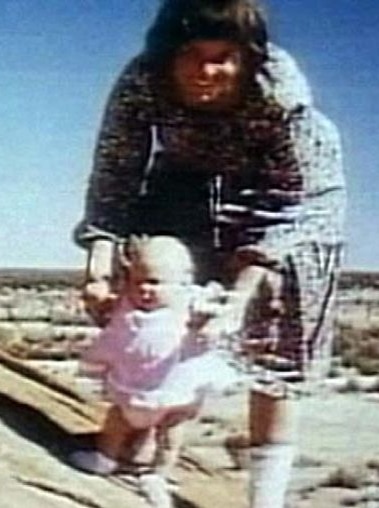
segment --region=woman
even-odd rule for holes
[[[260,338],[276,358],[285,359],[290,367],[303,375],[328,358],[331,338],[331,315],[342,240],[344,193],[339,137],[333,124],[315,109],[307,83],[290,56],[269,42],[264,18],[253,0],[165,0],[147,35],[144,51],[126,66],[114,88],[106,109],[89,186],[85,218],[76,231],[77,242],[89,249],[85,295],[89,309],[98,318],[104,315],[111,300],[111,283],[114,246],[132,233],[171,234],[187,242],[198,256],[204,277],[217,276],[235,287],[235,329],[240,329],[250,345]],[[287,404],[270,393],[266,398],[259,389],[252,399],[253,413],[258,407],[260,424],[254,426],[250,440],[260,449],[250,490],[252,508],[281,508],[293,453],[290,418],[285,417]],[[279,465],[279,477],[274,465]]]

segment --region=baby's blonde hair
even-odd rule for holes
[[[147,266],[153,266],[167,274],[172,274],[172,278],[181,279],[177,282],[193,282],[194,266],[192,258],[189,250],[184,243],[174,237],[163,235],[155,236],[131,236],[123,257],[123,263],[129,270],[133,270],[133,267],[142,265]]]

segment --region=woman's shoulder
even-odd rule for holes
[[[120,96],[129,100],[133,98],[146,101],[151,103],[153,96],[152,74],[143,52],[130,59],[124,66],[118,76],[112,91],[112,96]]]
[[[139,53],[127,61],[121,71],[120,75],[120,79],[127,80],[136,83],[143,83],[151,77],[151,71],[144,53]]]
[[[283,109],[287,111],[292,111],[302,107],[313,106],[313,99],[309,83],[295,59],[284,49],[270,42],[268,48],[268,58],[263,67],[256,77],[258,83],[261,89],[263,95],[267,100],[271,100]]]

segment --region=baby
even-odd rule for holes
[[[189,251],[179,240],[167,236],[134,238],[125,257],[127,267],[125,281],[112,313],[110,321],[90,347],[83,352],[82,361],[88,364],[98,364],[103,367],[105,388],[112,405],[102,433],[98,436],[97,451],[78,451],[73,454],[72,461],[81,469],[100,474],[109,474],[116,470],[123,446],[133,443],[137,434],[144,429],[151,442],[156,440],[158,431],[179,423],[196,415],[209,388],[221,389],[238,380],[238,376],[202,335],[201,330],[213,312],[203,306],[200,312],[196,306],[201,288],[194,285],[194,267]]]

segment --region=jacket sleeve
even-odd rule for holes
[[[98,139],[94,160],[94,165],[88,186],[84,219],[77,227],[74,234],[75,239],[78,244],[84,246],[93,240],[101,238],[110,239],[127,236],[129,231],[130,210],[133,203],[138,197],[141,185],[151,148],[151,138],[149,116],[151,98],[149,91],[148,77],[140,58],[136,58],[125,68],[113,89],[108,101]]]
[[[282,119],[278,123],[278,129],[272,129],[262,160],[264,167],[262,171],[278,177],[276,188],[287,192],[293,189],[301,188],[298,201],[287,207],[282,212],[285,217],[284,223],[268,227],[260,246],[280,257],[288,255],[293,250],[302,245],[313,242],[339,246],[344,240],[344,222],[346,202],[346,195],[340,134],[333,122],[315,108],[308,84],[293,58],[283,50],[272,46],[266,75],[262,76],[261,83],[264,94],[282,109]],[[287,180],[282,184],[280,180],[284,174]]]

